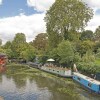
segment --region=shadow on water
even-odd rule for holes
[[[43,72],[37,69],[31,68],[27,67],[29,66],[15,65],[17,66],[8,66],[8,69],[6,73],[1,75],[0,76],[0,96],[4,98],[4,100],[100,100],[100,97],[89,94],[88,92],[81,88],[80,87],[80,86],[75,83],[70,79],[56,77],[56,76]]]

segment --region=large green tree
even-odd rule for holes
[[[63,41],[58,45],[57,52],[57,53],[60,58],[60,62],[61,64],[65,64],[70,66],[72,63],[74,59],[74,53],[73,48],[70,42],[68,41]]]
[[[47,12],[46,15],[45,19],[46,23],[47,31],[49,38],[50,41],[55,42],[57,43],[56,38],[53,40],[52,41],[52,37],[57,36],[58,41],[61,39],[58,37],[62,37],[61,38],[66,40],[67,38],[68,40],[68,36],[71,30],[76,31],[84,29],[84,28],[87,24],[88,21],[93,17],[93,13],[92,9],[88,7],[85,3],[80,0],[56,0],[55,2]],[[58,34],[59,35],[54,35],[54,34]]]
[[[24,45],[28,44],[26,42],[26,37],[24,33],[17,33],[15,36],[13,41],[12,42],[12,47],[11,48],[14,53],[15,59],[17,56],[17,59],[20,55],[20,52],[24,50],[22,49],[25,49],[26,46]]]
[[[4,49],[11,49],[12,43],[9,41],[7,41],[3,46]]]
[[[26,47],[20,52],[20,58],[23,58],[24,60],[26,60],[26,61],[34,61],[35,58],[35,50],[34,47],[28,44],[26,45]],[[26,49],[25,49],[26,48]]]
[[[48,37],[46,33],[41,33],[37,35],[35,39],[34,41],[33,39],[33,46],[38,50],[40,50],[45,51],[48,44]]]

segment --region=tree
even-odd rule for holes
[[[0,38],[0,47],[2,44],[2,40]]]
[[[98,53],[97,52],[100,47],[100,42],[95,42],[94,51],[94,53]]]
[[[100,59],[100,48],[98,48],[96,55],[96,57]]]
[[[87,51],[92,50],[93,52],[94,47],[93,49],[94,45],[94,42],[93,42],[89,40],[87,40],[77,43],[76,47],[77,51],[78,52],[79,52],[82,57],[84,54],[86,54]]]
[[[17,33],[14,38],[13,42],[14,42],[18,44],[27,42],[26,41],[26,37],[24,33]]]
[[[3,48],[6,49],[11,49],[12,43],[9,41],[8,41],[4,44]]]
[[[34,46],[28,45],[27,45],[26,49],[22,50],[20,53],[20,58],[21,58],[27,61],[34,61],[35,57],[35,51],[33,47]]]
[[[98,41],[96,42],[100,41],[100,27],[99,25],[94,34],[94,37],[95,41]]]
[[[6,52],[8,59],[14,58],[14,52],[9,48],[4,50],[6,50]]]
[[[89,50],[85,52],[87,53],[83,55],[85,56],[82,57],[82,61],[87,63],[92,62],[96,61],[95,60],[95,57],[92,51],[93,50]]]
[[[59,63],[60,59],[60,55],[59,57],[57,48],[53,48],[50,52],[49,50],[49,58],[53,58],[55,61],[55,63]]]
[[[25,50],[26,46],[27,48],[26,37],[24,33],[17,33],[15,36],[13,41],[12,42],[12,47],[11,48],[14,53],[14,57],[17,58],[20,56],[20,52],[24,50],[23,49]]]
[[[60,58],[60,62],[61,64],[65,64],[70,66],[70,65],[73,61],[74,57],[74,53],[71,43],[68,41],[62,41],[58,46],[57,50],[57,54],[58,54]]]
[[[81,34],[81,35],[80,39],[83,40],[93,40],[94,33],[90,30],[85,30],[87,31],[83,31]]]
[[[41,33],[37,35],[35,39],[34,41],[33,39],[33,45],[37,50],[41,50],[45,51],[48,43],[48,38],[46,33]]]
[[[84,29],[84,28],[87,24],[87,23],[93,16],[93,12],[91,8],[90,8],[84,3],[80,0],[56,0],[55,2],[49,10],[47,11],[45,19],[46,23],[47,31],[49,40],[53,42],[55,42],[55,40],[52,41],[51,39],[51,35],[52,37],[54,36],[52,35],[57,36],[55,35],[54,34],[59,34],[57,35],[58,37],[60,36],[61,38],[66,40],[67,38],[68,40],[69,31],[71,30],[76,31]],[[59,38],[57,39],[59,40]]]

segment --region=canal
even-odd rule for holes
[[[72,79],[62,78],[52,75],[48,73],[43,72],[37,69],[31,68],[27,67],[29,66],[19,65],[10,65],[8,66],[7,67],[7,71],[5,73],[1,73],[0,76],[0,100],[100,100],[100,96],[92,94],[88,91],[84,89],[79,85],[74,82],[73,81]]]

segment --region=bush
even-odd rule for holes
[[[79,62],[77,65],[78,70],[84,73],[90,74],[94,74],[100,72],[100,66],[95,64],[96,63],[91,62],[87,63],[83,62]]]

